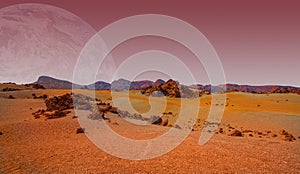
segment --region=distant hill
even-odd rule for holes
[[[244,85],[232,84],[228,84],[215,86],[209,85],[202,85],[198,84],[196,85],[192,85],[191,87],[196,89],[204,91],[217,92],[240,92],[255,93],[259,94],[276,93],[296,93],[300,94],[300,88],[296,87],[288,86],[270,85],[260,86]]]
[[[98,81],[94,83],[87,86],[88,89],[93,90],[110,90],[111,88],[111,84],[110,84],[106,82],[100,81]]]
[[[72,85],[73,85],[71,82],[63,80],[56,79],[48,76],[40,76],[36,82],[33,83],[35,84],[39,84],[43,86],[47,89],[72,89]],[[78,85],[79,88],[82,86]],[[76,87],[76,84],[75,85]]]
[[[136,81],[131,82],[131,81],[124,79],[115,80],[111,84],[103,81],[98,81],[92,84],[86,85],[82,85],[74,84],[71,82],[65,80],[61,80],[57,79],[47,76],[40,76],[37,81],[32,84],[38,84],[48,89],[72,89],[72,85],[75,88],[79,88],[95,90],[119,90],[117,91],[124,90],[144,90],[149,89],[145,93],[156,91],[160,91],[154,88],[159,86],[164,88],[164,90],[169,89],[165,86],[169,85],[177,88],[173,80],[166,82],[160,79],[153,82],[148,80]],[[262,94],[271,93],[295,93],[300,94],[300,88],[296,87],[288,86],[270,85],[260,86],[245,85],[231,84],[227,84],[215,86],[209,85],[203,85],[199,84],[188,86],[180,85],[178,81],[177,83],[179,90],[189,93],[189,89],[193,89],[202,91],[202,93],[207,93],[207,94],[216,92],[220,93],[227,92],[242,92]],[[175,96],[178,95],[175,91]]]

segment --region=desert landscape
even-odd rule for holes
[[[28,85],[19,85],[12,83],[1,84],[0,101],[0,141],[1,145],[0,158],[0,173],[7,173],[300,173],[300,107],[300,94],[288,91],[273,91],[257,93],[244,91],[217,92],[213,93],[181,85],[172,80],[149,83],[142,89],[120,90],[92,90],[80,87],[76,89],[49,89],[44,76],[44,83],[35,83]],[[135,140],[145,140],[158,137],[173,128],[179,131],[190,130],[188,137],[176,148],[161,156],[146,160],[129,160],[116,157],[98,148],[89,138],[91,133],[81,120],[81,115],[75,109],[81,111],[88,110],[92,113],[83,119],[95,121],[100,125],[104,123],[115,132],[124,137]],[[225,108],[220,124],[210,132],[213,136],[205,145],[199,145],[199,138],[203,130],[212,123],[206,120],[210,109]],[[185,122],[176,122],[181,108],[194,107],[200,108],[197,116],[183,115]],[[124,99],[128,98],[134,111],[124,104]],[[165,145],[162,144],[152,151],[158,151]],[[52,79],[51,84],[63,82]],[[149,113],[150,107],[156,108],[154,112]],[[86,102],[93,99],[95,93],[94,103]],[[126,145],[118,144],[114,148],[120,147]],[[166,106],[160,109],[165,100]],[[133,154],[136,149],[130,149]],[[146,124],[137,124],[139,121]]]
[[[235,0],[197,1],[168,1],[114,0],[110,1],[92,0],[43,0],[0,0],[0,174],[113,173],[129,174],[134,173],[193,173],[300,173],[300,83],[299,79],[300,51],[300,1],[239,1]]]

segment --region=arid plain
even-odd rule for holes
[[[200,108],[197,119],[189,121],[195,123],[190,134],[178,147],[166,154],[149,160],[128,160],[115,157],[99,149],[85,134],[76,132],[82,126],[73,109],[69,109],[70,113],[63,117],[49,120],[45,117],[36,118],[31,114],[40,109],[46,109],[44,98],[33,98],[33,94],[38,97],[46,94],[48,98],[59,96],[72,92],[68,90],[60,90],[48,89],[40,90],[27,89],[15,91],[0,92],[0,148],[0,173],[300,173],[300,94],[254,94],[238,92],[233,92],[225,94],[213,94],[215,101],[211,100],[212,95],[203,95],[200,99],[200,104],[194,99],[186,99],[163,97],[150,97],[143,95],[137,90],[130,91],[130,103],[136,112],[145,113],[152,107],[160,107],[162,102],[166,101],[165,113],[170,115],[168,124],[164,126],[151,124],[146,126],[133,124],[130,120],[135,118],[124,119],[117,114],[109,112],[105,114],[106,119],[99,122],[104,122],[118,134],[131,139],[150,139],[161,135],[174,126],[181,107],[185,108],[184,104]],[[220,125],[210,140],[204,145],[199,146],[199,138],[209,111],[210,107],[225,108]],[[116,103],[126,97],[127,93],[123,91],[114,92],[112,97],[109,90],[100,90],[95,92],[97,98],[104,102],[113,104],[112,99]],[[127,106],[122,106],[122,102],[119,102],[117,107],[123,110],[128,110]],[[89,95],[92,91],[86,90],[78,90],[83,94]],[[284,136],[288,133],[295,139],[288,139]],[[233,134],[236,130],[240,131],[241,135]],[[179,125],[180,129],[185,129],[185,125]]]

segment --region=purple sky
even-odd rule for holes
[[[19,3],[32,2],[45,3],[59,7],[69,11],[80,17],[88,23],[97,31],[109,24],[119,19],[134,15],[151,13],[169,15],[183,20],[198,28],[208,39],[216,50],[223,65],[227,82],[231,83],[248,84],[274,84],[300,86],[300,82],[298,79],[300,72],[300,9],[300,1],[263,1],[259,0],[239,1],[234,1],[230,0],[226,1],[176,1],[170,0],[158,1],[143,1],[139,0],[121,1],[112,0],[102,1],[87,1],[71,0],[63,1],[59,0],[45,1],[10,0],[10,1],[0,1],[0,8]],[[161,46],[156,44],[152,46],[148,43],[139,47],[147,48]],[[126,52],[129,47],[123,46],[124,50],[119,52]],[[116,56],[117,62],[123,59]],[[198,67],[193,67],[196,72]],[[32,77],[33,82],[37,77]],[[200,76],[203,70],[199,70]],[[200,77],[199,84],[203,80]]]

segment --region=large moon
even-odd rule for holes
[[[27,3],[10,6],[0,9],[0,82],[6,82],[10,81],[20,83],[27,83],[35,81],[38,76],[43,75],[49,75],[51,76],[70,80],[73,76],[73,72],[77,59],[86,43],[96,32],[90,25],[79,17],[63,9],[49,5],[32,3]]]

